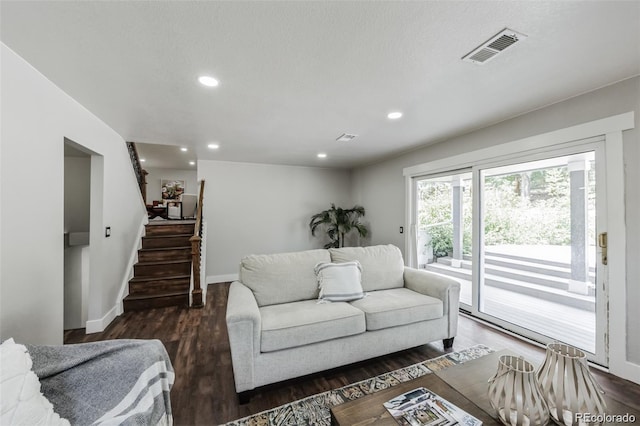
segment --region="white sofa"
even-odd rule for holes
[[[306,251],[268,255],[252,255],[241,260],[239,280],[230,285],[226,315],[236,390],[242,401],[246,401],[253,388],[325,370],[406,349],[442,339],[446,348],[451,348],[457,329],[460,285],[457,281],[426,271],[405,267],[400,250],[393,245]],[[361,266],[362,287],[368,296],[351,302],[318,303],[318,284],[314,267],[321,262],[343,263],[358,260]]]

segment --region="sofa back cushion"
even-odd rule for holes
[[[404,271],[404,263],[400,249],[392,245],[376,245],[378,246],[359,247],[333,248],[329,249],[332,261],[338,263],[358,260],[362,268],[362,286],[364,291],[371,291],[403,287],[404,285],[403,275]]]
[[[298,252],[263,255],[251,255],[242,259],[240,267],[240,281],[252,290],[259,306],[264,306],[318,298],[318,286],[314,269],[315,265],[321,262],[330,262],[330,256],[327,250],[310,250]]]

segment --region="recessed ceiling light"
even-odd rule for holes
[[[140,158],[140,162],[146,162],[146,159],[142,158]]]
[[[400,112],[392,112],[388,114],[388,118],[391,119],[397,119],[401,118],[403,114]]]
[[[195,166],[195,162],[194,161],[190,161],[189,164],[193,166],[194,164]]]
[[[210,143],[209,145],[208,143],[208,148],[214,150],[219,148],[219,145],[216,143]]]
[[[189,150],[185,147],[183,147],[179,149],[183,152],[187,152]]]
[[[210,76],[203,75],[198,78],[198,81],[203,85],[209,87],[215,87],[219,85],[219,84],[218,80]]]
[[[327,158],[327,154],[325,153],[318,153],[317,156],[319,158]]]

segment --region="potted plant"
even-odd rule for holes
[[[316,231],[320,227],[326,228],[327,235],[331,241],[324,246],[324,248],[335,248],[344,247],[344,243],[345,235],[354,230],[362,237],[368,236],[368,230],[366,226],[360,222],[360,218],[365,215],[365,211],[364,207],[357,205],[350,209],[337,208],[332,202],[330,209],[321,212],[312,216],[309,224],[313,237]]]

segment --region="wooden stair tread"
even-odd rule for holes
[[[186,279],[190,279],[192,275],[173,275],[171,276],[166,276],[156,277],[152,276],[134,277],[129,280],[130,283],[145,282],[150,281],[171,280]]]
[[[191,258],[188,259],[172,260],[155,261],[151,261],[137,262],[136,265],[141,266],[150,266],[159,265],[176,264],[187,263],[191,263]]]
[[[160,251],[178,250],[191,249],[191,245],[186,245],[184,246],[180,246],[164,247],[144,248],[139,249],[139,251],[149,252]]]
[[[171,226],[146,226],[145,228],[147,235],[166,235],[173,234],[171,235],[180,234],[193,233],[195,225],[191,224],[176,224]]]
[[[159,238],[163,238],[182,237],[192,237],[193,235],[192,233],[189,233],[185,234],[168,234],[150,235],[146,235],[141,238],[152,238],[154,239]]]
[[[177,292],[162,292],[151,294],[130,294],[126,296],[124,300],[127,301],[140,300],[155,299],[167,297],[182,296],[188,296],[190,291],[182,292]]]
[[[183,225],[191,225],[196,223],[196,219],[183,219],[179,220],[175,219],[170,219],[172,220],[160,221],[151,221],[146,225],[151,226],[162,226]]]

